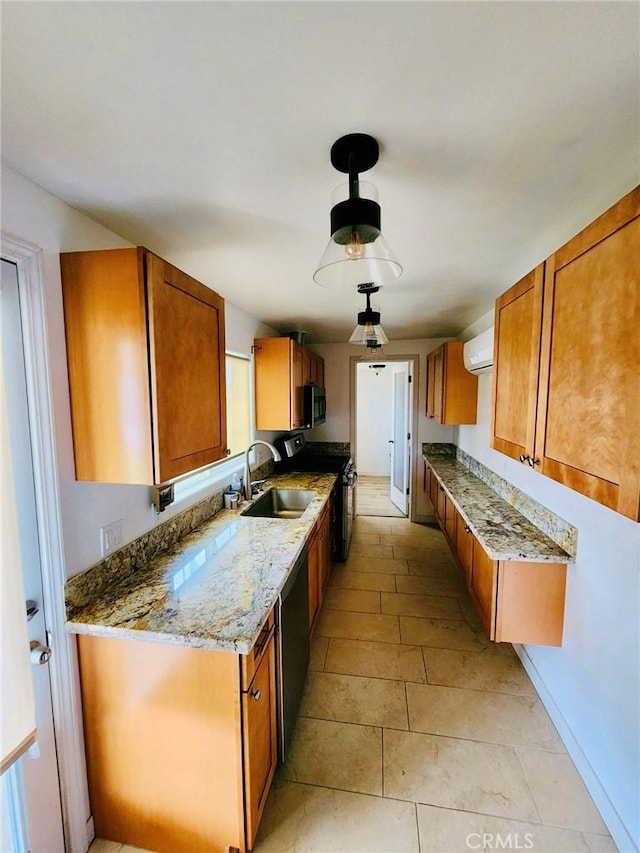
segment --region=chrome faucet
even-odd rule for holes
[[[262,440],[255,440],[247,449],[245,455],[244,484],[244,492],[246,500],[252,500],[252,492],[251,475],[249,461],[249,454],[253,447],[257,445],[263,445],[269,448],[275,462],[281,461],[281,455],[274,445],[269,442]]]

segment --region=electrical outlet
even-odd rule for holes
[[[101,548],[102,558],[118,549],[122,544],[123,539],[122,530],[123,519],[119,519],[101,528]]]

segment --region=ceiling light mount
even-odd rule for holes
[[[368,134],[354,133],[339,138],[331,147],[331,162],[335,169],[349,175],[348,186],[338,188],[338,198],[334,192],[334,202],[331,212],[331,238],[314,274],[314,280],[322,286],[337,289],[357,286],[359,290],[361,281],[370,281],[378,287],[402,274],[402,268],[386,243],[381,233],[381,217],[376,188],[370,183],[360,184],[359,174],[372,168],[378,162],[379,148],[378,141]]]

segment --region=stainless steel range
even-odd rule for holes
[[[276,470],[325,473],[334,473],[340,476],[340,483],[336,493],[336,510],[334,536],[335,546],[334,559],[342,561],[347,559],[350,543],[355,512],[355,495],[357,480],[357,473],[351,457],[346,454],[321,454],[309,452],[305,445],[304,433],[296,433],[281,443],[283,459]]]

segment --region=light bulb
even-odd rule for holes
[[[354,230],[351,233],[351,237],[349,243],[345,244],[344,249],[348,259],[353,260],[361,259],[364,257],[365,249],[365,244],[361,243],[360,234]]]

